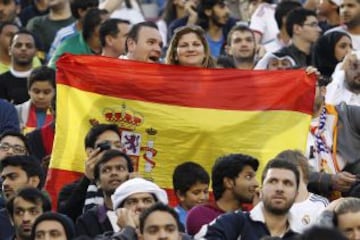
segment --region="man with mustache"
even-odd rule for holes
[[[260,191],[261,201],[248,213],[240,211],[223,215],[210,224],[203,227],[195,237],[195,239],[205,239],[210,240],[215,239],[234,240],[238,239],[257,240],[265,236],[279,237],[282,239],[294,239],[298,234],[292,230],[295,228],[292,221],[293,217],[289,212],[297,196],[299,187],[300,175],[297,167],[293,164],[278,158],[275,158],[267,163],[262,174],[262,186]]]

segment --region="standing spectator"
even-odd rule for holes
[[[0,23],[0,74],[2,74],[8,71],[11,63],[11,58],[9,54],[9,50],[10,42],[13,37],[15,33],[19,31],[19,27],[15,23],[9,22],[4,22]]]
[[[11,58],[11,66],[10,70],[0,75],[0,97],[4,98],[11,102],[15,104],[20,104],[28,100],[29,98],[27,87],[27,79],[31,72],[33,67],[32,63],[36,53],[35,39],[32,33],[26,30],[21,30],[14,35],[10,43],[10,47],[9,51]]]
[[[92,8],[87,11],[84,17],[83,28],[81,32],[79,32],[65,40],[56,50],[53,55],[48,64],[51,68],[55,69],[57,60],[59,59],[61,55],[65,53],[80,54],[86,54],[91,55],[95,54],[97,55],[101,54],[101,46],[99,34],[99,28],[101,24],[108,16],[106,11],[96,8]]]
[[[41,45],[38,49],[44,52],[42,52],[44,60],[50,48],[50,46],[55,37],[57,31],[62,28],[74,22],[75,20],[71,15],[70,5],[69,0],[60,0],[56,1],[49,1],[49,13],[46,15],[35,17],[29,21],[26,27],[29,31],[33,32],[39,40]]]
[[[267,0],[260,0],[260,2],[256,9],[251,16],[250,23],[249,27],[254,31],[255,35],[256,43],[262,45],[274,40],[278,34],[279,30],[278,26],[275,20],[275,6],[271,4],[271,1]]]
[[[264,44],[263,45],[267,53],[268,52],[274,52],[279,50],[284,47],[288,46],[290,43],[290,38],[287,32],[286,27],[286,20],[288,13],[292,10],[296,8],[301,7],[301,4],[297,1],[291,0],[289,1],[282,1],[278,3],[275,9],[275,17],[276,23],[279,29],[279,32],[274,39],[269,41]],[[326,1],[328,0],[323,0]]]
[[[0,12],[2,13],[0,16],[0,23],[3,22],[11,22],[20,26],[21,24],[20,20],[17,17],[17,16],[20,12],[20,8],[21,8],[18,0],[0,0]]]
[[[185,226],[187,214],[190,209],[197,205],[207,203],[209,199],[209,185],[210,179],[209,175],[204,168],[200,165],[194,162],[187,162],[177,165],[173,173],[173,187],[174,191],[179,203],[175,208],[175,210],[178,214],[182,225]]]
[[[227,44],[226,48],[228,56],[232,57],[237,69],[252,70],[256,61],[256,51],[257,53],[256,46],[255,37],[253,31],[245,25],[237,25],[232,28],[227,37]]]
[[[76,21],[65,27],[64,27],[57,31],[54,40],[53,40],[49,51],[47,56],[47,60],[50,60],[53,55],[58,47],[62,44],[61,43],[70,37],[73,36],[80,31],[82,31],[83,27],[83,23],[86,12],[91,8],[97,8],[100,1],[96,0],[70,0],[70,6],[72,15],[76,20]]]
[[[48,14],[49,11],[48,6],[48,0],[32,0],[32,3],[25,7],[21,9],[21,11],[19,15],[19,17],[23,26],[25,26],[27,25],[28,21],[35,17],[40,16],[42,16]]]
[[[180,27],[176,30],[174,35],[170,42],[165,61],[165,63],[169,64],[185,66],[202,67],[209,68],[214,66],[214,61],[211,56],[210,49],[208,43],[206,39],[205,33],[201,27],[197,26],[192,26],[188,25],[186,26]]]
[[[163,45],[162,39],[159,31],[155,23],[151,22],[141,22],[134,25],[130,30],[127,37],[126,42],[125,49],[127,54],[120,56],[120,59],[127,59],[146,62],[159,62]]]
[[[28,133],[45,125],[53,121],[53,118],[51,110],[51,103],[55,95],[56,88],[55,77],[55,71],[45,66],[33,69],[28,79],[28,92],[30,96],[30,100],[26,102],[16,106],[18,114],[20,124],[20,128],[24,133]]]
[[[339,11],[342,0],[320,0],[316,7],[317,13],[320,18],[323,19],[319,24],[319,25],[324,33],[325,32],[330,29],[336,27],[341,24],[340,23],[340,18]]]
[[[340,18],[343,25],[331,29],[330,31],[335,30],[341,30],[347,32],[351,37],[354,50],[360,50],[360,0],[343,0],[341,1],[340,10]]]
[[[108,57],[118,58],[125,53],[126,39],[130,28],[129,24],[131,24],[126,20],[112,18],[104,21],[100,26],[99,34],[100,40],[102,47],[102,51],[101,55]]]
[[[291,39],[292,44],[277,51],[279,53],[289,56],[294,59],[298,67],[303,67],[310,66],[312,63],[311,48],[312,46],[320,36],[321,30],[318,22],[316,13],[310,10],[302,8],[298,8],[291,11],[288,15],[286,21],[286,29]]]

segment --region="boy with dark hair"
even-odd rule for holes
[[[31,232],[32,226],[38,216],[45,212],[51,211],[51,205],[50,201],[46,196],[46,195],[39,190],[35,188],[29,187],[31,188],[25,188],[19,191],[7,204],[7,210],[10,217],[14,225],[12,228],[14,229],[14,239],[21,240],[25,240],[30,239]],[[2,230],[4,226],[1,222]]]
[[[174,171],[173,176],[173,186],[175,194],[179,202],[179,204],[175,207],[175,211],[179,214],[180,221],[185,227],[185,222],[188,211],[193,207],[197,205],[202,204],[207,202],[209,198],[209,185],[210,179],[209,175],[204,168],[200,165],[194,162],[186,162],[177,166]]]
[[[28,155],[30,152],[28,141],[28,139],[22,134],[18,132],[10,131],[6,131],[0,135],[0,161],[4,159],[6,157],[16,155]]]
[[[258,186],[258,183],[256,179],[256,174],[259,164],[257,159],[245,154],[228,154],[230,155],[223,156],[217,159],[212,169],[212,173],[211,177],[212,181],[212,187],[215,199],[215,203],[211,203],[197,206],[191,209],[188,214],[186,222],[186,226],[187,232],[191,235],[196,234],[204,224],[207,224],[220,215],[226,212],[231,212],[240,209],[243,203],[252,203],[254,197]]]
[[[30,99],[26,102],[16,106],[20,124],[20,128],[24,133],[28,133],[32,131],[50,123],[53,121],[53,116],[51,110],[51,103],[55,95],[56,90],[55,75],[55,71],[52,69],[45,66],[41,66],[32,70],[28,79],[27,86]]]

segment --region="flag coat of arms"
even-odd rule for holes
[[[84,140],[86,134],[93,124],[104,123],[118,124],[121,134],[121,142],[134,162],[134,166],[141,174],[152,177],[153,181],[167,190],[173,204],[174,196],[172,190],[172,172],[177,165],[186,161],[194,161],[202,165],[210,172],[212,166],[217,157],[231,153],[240,153],[249,154],[261,160],[260,169],[279,152],[286,149],[305,149],[313,105],[315,89],[315,78],[306,75],[303,70],[272,71],[246,71],[234,69],[206,69],[146,63],[95,56],[83,56],[66,54],[57,63],[57,100],[56,133],[46,186],[51,196],[56,198],[59,191],[64,185],[78,178],[84,170],[85,153]]]

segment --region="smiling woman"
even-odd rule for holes
[[[184,26],[176,29],[173,37],[170,42],[169,47],[167,51],[165,62],[166,64],[170,64],[186,66],[201,67],[209,68],[214,67],[214,62],[211,56],[210,51],[205,35],[204,31],[201,27],[195,26]]]

